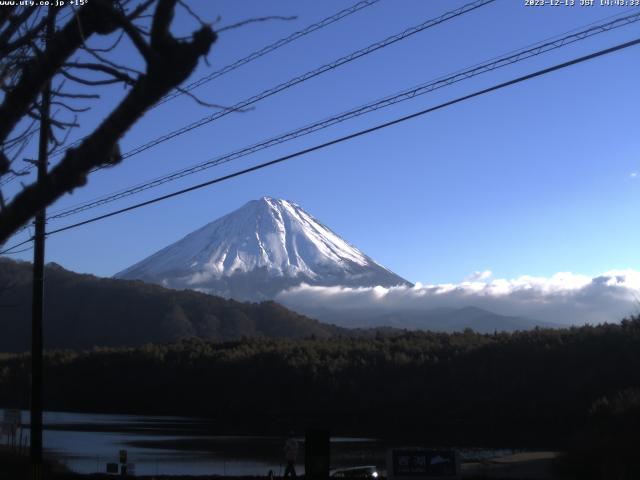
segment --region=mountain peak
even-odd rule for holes
[[[265,196],[259,199],[250,201],[238,209],[210,223],[118,274],[117,277],[150,281],[174,288],[192,288],[239,299],[258,299],[273,298],[280,290],[304,283],[316,285],[389,286],[409,283],[380,265],[347,242],[292,201]]]
[[[266,213],[280,211],[284,209],[300,209],[300,206],[294,202],[285,199],[281,199],[268,196],[262,196],[264,197],[247,202],[244,206],[232,213],[238,212],[244,209],[260,211]]]

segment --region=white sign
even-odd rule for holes
[[[461,478],[460,459],[458,452],[454,450],[438,450],[418,448],[402,448],[390,450],[387,455],[387,478],[391,480],[418,480],[434,479],[450,480]]]

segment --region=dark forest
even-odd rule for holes
[[[594,412],[629,394],[640,384],[640,318],[609,324],[560,330],[544,329],[514,333],[478,334],[470,330],[453,334],[422,332],[375,332],[369,336],[295,339],[246,338],[239,341],[222,343],[193,338],[170,344],[149,344],[139,348],[96,348],[86,351],[50,351],[46,357],[46,408],[50,410],[202,416],[212,420],[218,432],[279,433],[292,426],[326,425],[336,432],[388,436],[399,433],[446,443],[531,445],[563,447],[588,424]],[[8,406],[27,407],[29,355],[7,353],[0,361],[0,403]]]

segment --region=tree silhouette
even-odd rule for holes
[[[0,7],[0,86],[2,94],[0,108],[0,181],[6,176],[17,176],[23,172],[15,165],[25,147],[38,131],[38,122],[41,116],[39,98],[48,82],[53,81],[51,103],[74,117],[64,119],[52,118],[49,139],[50,151],[60,147],[65,141],[56,137],[56,130],[67,131],[77,125],[77,115],[87,110],[76,103],[97,98],[98,94],[69,91],[68,85],[91,87],[122,83],[127,89],[126,95],[83,140],[69,148],[41,182],[24,185],[11,201],[6,202],[0,192],[0,245],[34,216],[36,212],[49,205],[66,193],[86,184],[88,175],[95,169],[121,162],[118,141],[158,100],[185,81],[195,69],[200,59],[206,56],[217,37],[211,27],[205,23],[181,0],[146,0],[138,3],[127,0],[92,0],[74,10],[69,18],[62,17],[59,7],[10,6]],[[199,28],[188,38],[176,38],[170,31],[177,5],[183,7],[198,20]],[[117,63],[117,45],[126,40],[134,46],[144,65],[143,69]],[[115,39],[112,45],[105,47],[96,44],[102,37],[102,43],[111,37]],[[56,25],[46,42],[47,23]]]

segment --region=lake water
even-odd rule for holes
[[[284,439],[280,437],[209,435],[212,425],[205,420],[191,418],[45,412],[43,439],[46,457],[55,459],[74,471],[81,473],[105,472],[107,462],[119,462],[119,451],[126,448],[129,462],[134,463],[136,475],[266,475],[271,469],[279,477],[284,470],[283,449]],[[375,465],[384,471],[385,454],[390,445],[379,439],[348,437],[331,437],[331,457],[332,469],[360,465]],[[460,449],[463,460],[476,460],[513,453],[513,450],[475,449]],[[304,460],[300,454],[299,464],[296,469],[298,473],[304,473]],[[22,411],[23,424],[28,425],[29,417],[28,412]],[[22,434],[23,444],[28,444],[28,427]],[[298,439],[303,453],[303,438]],[[0,409],[0,419],[4,418],[4,410]],[[6,442],[6,437],[0,436],[0,442]]]

